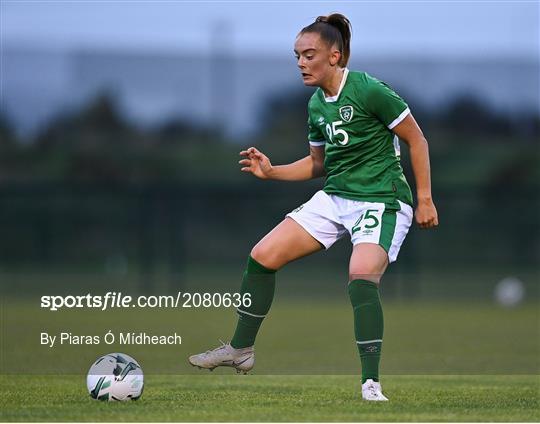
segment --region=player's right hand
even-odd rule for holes
[[[245,172],[249,172],[259,178],[263,179],[267,179],[271,178],[272,165],[268,157],[253,147],[251,147],[246,150],[241,151],[239,155],[244,158],[238,162],[242,166],[241,171]]]

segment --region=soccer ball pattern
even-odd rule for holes
[[[99,358],[92,364],[87,376],[87,387],[90,395],[93,399],[107,401],[117,401],[136,400],[140,398],[143,392],[144,386],[144,381],[142,369],[136,360],[126,354],[120,353],[110,353]]]

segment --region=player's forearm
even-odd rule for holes
[[[315,161],[311,156],[307,156],[299,160],[290,164],[273,166],[270,174],[270,178],[275,180],[296,181],[302,181],[320,177],[325,175],[323,164]]]
[[[430,167],[428,141],[422,137],[422,138],[410,143],[410,154],[411,162],[416,184],[417,202],[432,201]]]

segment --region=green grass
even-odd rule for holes
[[[530,302],[512,310],[486,303],[464,302],[385,302],[385,340],[381,368],[385,392],[391,401],[382,405],[360,401],[359,360],[353,338],[352,314],[347,296],[303,299],[286,297],[278,290],[271,313],[262,328],[257,343],[257,363],[252,376],[231,375],[231,369],[218,369],[212,373],[198,371],[187,364],[188,355],[216,345],[218,338],[227,338],[234,327],[236,316],[232,309],[137,309],[101,311],[83,309],[52,312],[39,308],[39,297],[2,298],[0,348],[0,421],[375,421],[540,421],[540,313],[536,304]],[[91,363],[99,356],[114,351],[125,352],[140,361],[146,376],[146,389],[141,401],[127,403],[100,403],[89,398],[83,379]],[[75,335],[102,335],[110,329],[115,332],[142,331],[158,335],[176,332],[182,336],[182,345],[67,345],[50,348],[39,344],[40,332],[70,332]]]
[[[354,376],[249,376],[203,374],[198,376],[147,376],[145,392],[140,400],[135,402],[115,403],[100,402],[89,399],[82,376],[1,376],[0,395],[0,421],[92,421],[96,422],[139,421],[252,421],[356,421],[449,421],[534,422],[540,420],[539,397],[540,380],[538,376],[386,376],[384,382],[385,392],[390,399],[388,403],[368,403],[360,400],[358,378]]]
[[[101,355],[115,351],[127,353],[138,360],[147,374],[190,374],[197,373],[187,363],[186,356],[218,345],[218,339],[228,340],[235,326],[236,316],[233,309],[135,309],[103,311],[73,309],[53,312],[40,309],[37,297],[34,302],[4,299],[0,357],[0,374],[82,374]],[[528,304],[511,310],[484,303],[426,303],[409,301],[400,303],[385,302],[385,340],[383,349],[382,372],[388,375],[412,374],[427,375],[439,374],[462,375],[520,374],[527,375],[540,374],[540,313],[536,304]],[[348,299],[282,299],[279,289],[270,315],[263,325],[257,343],[257,374],[353,375],[359,371],[358,353],[354,342],[352,313]],[[88,345],[75,344],[50,347],[40,345],[40,333],[44,331],[53,334],[68,332],[74,335],[103,335],[110,330],[114,332],[145,332],[158,335],[177,333],[182,336],[182,345],[108,345],[104,343]]]

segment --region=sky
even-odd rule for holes
[[[351,1],[345,2],[331,1],[235,1],[47,1],[1,0],[1,29],[2,45],[60,49],[86,48],[179,51],[215,51],[223,48],[227,53],[260,55],[271,54],[291,54],[295,36],[302,27],[311,23],[317,15],[338,11],[348,16],[353,25],[353,48],[371,55],[464,56],[496,56],[539,57],[539,1]]]

